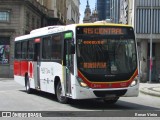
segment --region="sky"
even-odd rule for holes
[[[80,0],[80,23],[84,22],[83,21],[84,13],[87,3],[87,0]],[[95,8],[96,0],[88,0],[89,2],[90,8],[92,12]]]

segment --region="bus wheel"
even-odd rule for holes
[[[32,89],[30,88],[30,84],[28,76],[26,76],[25,79],[26,83],[25,88],[26,86],[26,91],[29,95],[30,94],[32,93]]]
[[[56,87],[56,95],[59,102],[65,104],[68,102],[68,98],[64,96],[62,96],[62,87],[60,82],[59,81]]]
[[[105,99],[104,97],[103,101],[107,104],[114,104],[118,101],[119,97],[115,97],[117,98],[109,99]]]

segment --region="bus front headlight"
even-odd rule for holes
[[[77,77],[77,79],[81,87],[89,88],[88,87],[88,86],[81,78]]]
[[[136,76],[130,85],[130,87],[132,87],[138,84],[139,80],[138,76]]]

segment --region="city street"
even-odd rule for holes
[[[58,103],[56,98],[54,95],[42,92],[37,91],[32,94],[28,94],[25,92],[25,88],[17,83],[12,79],[6,80],[8,79],[4,79],[0,80],[0,111],[87,111],[85,110],[99,111],[104,110],[102,111],[109,110],[160,110],[160,98],[142,94],[141,92],[138,97],[136,97],[120,98],[118,102],[114,105],[108,105],[99,100],[81,100],[71,101],[70,104],[64,104]]]
[[[73,117],[85,120],[84,117],[88,120],[97,117],[95,120],[99,120],[110,117],[113,120],[114,116],[118,120],[133,119],[137,117],[149,120],[151,116],[159,120],[160,114],[160,37],[160,0],[0,0],[0,90],[0,118],[4,119],[10,117],[28,117],[32,118],[36,117],[37,120],[41,117],[61,119],[68,117],[67,120],[73,119]],[[66,98],[66,97],[82,99],[87,98],[84,100],[75,100]],[[22,86],[14,81],[14,77],[20,83],[26,86]],[[37,88],[32,93],[30,88]],[[136,96],[138,97],[119,97],[122,96]],[[102,99],[89,99],[100,97]],[[52,94],[54,91],[57,95]],[[23,77],[24,81],[20,81]],[[137,95],[139,91],[139,96]]]

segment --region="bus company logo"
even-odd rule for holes
[[[2,112],[2,117],[12,117],[12,116],[11,112]]]
[[[111,88],[112,86],[111,82],[110,84],[109,82],[108,87]]]
[[[126,87],[127,85],[127,83],[125,82],[121,83],[120,84],[121,87]]]
[[[91,84],[91,87],[94,88],[100,88],[103,87],[99,84]]]

